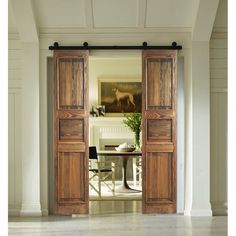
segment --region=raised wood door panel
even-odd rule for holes
[[[147,180],[147,182],[152,183],[146,187],[148,190],[146,194],[147,198],[148,199],[146,199],[148,203],[159,201],[167,203],[171,203],[172,199],[172,179],[171,181],[172,173],[172,157],[171,153],[165,152],[167,153],[161,152],[148,152],[146,157],[147,159],[147,169],[148,171],[146,176]],[[154,174],[157,177],[153,178]]]
[[[143,85],[142,105],[143,133],[142,143],[143,163],[143,179],[142,183],[143,187],[143,197],[142,201],[143,213],[176,213],[176,68],[177,52],[173,50],[169,51],[159,50],[145,50],[142,55],[143,77],[142,81]]]
[[[54,210],[55,214],[69,215],[72,214],[83,214],[88,213],[89,209],[88,208],[88,51],[54,51],[55,82],[54,105],[54,155],[55,177],[55,197]]]
[[[84,185],[85,180],[84,178],[80,176],[83,171],[84,165],[83,164],[84,155],[83,153],[75,152],[76,153],[68,152],[59,152],[58,155],[58,203],[62,204],[65,203],[65,205],[68,201],[73,202],[84,201],[84,191],[85,193]],[[78,179],[80,179],[80,182],[78,182]],[[72,184],[75,183],[77,184]]]
[[[59,103],[59,109],[64,109],[83,108],[84,104],[84,95],[82,91],[83,91],[84,87],[84,78],[83,74],[84,70],[84,59],[82,58],[60,58],[58,61],[59,70],[59,74],[60,74],[58,83],[59,89],[58,97]]]
[[[146,104],[147,109],[162,109],[171,108],[172,102],[172,95],[171,91],[172,87],[171,78],[171,60],[168,58],[151,58],[147,59],[147,71],[148,85],[147,89]]]

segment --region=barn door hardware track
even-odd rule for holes
[[[49,50],[145,50],[150,49],[169,50],[181,50],[182,48],[182,46],[177,44],[176,42],[171,42],[173,43],[169,46],[150,46],[145,42],[140,46],[91,46],[86,42],[83,43],[83,46],[60,46],[58,42],[54,42],[54,44],[53,46],[49,46]]]

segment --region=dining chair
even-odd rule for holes
[[[142,185],[142,159],[139,155],[138,157],[134,157],[133,160],[133,184],[135,188],[137,185],[140,186]]]
[[[89,178],[89,184],[94,191],[101,197],[101,187],[103,183],[115,196],[115,163],[113,162],[99,161],[98,158],[96,146],[90,146],[89,149],[89,171],[91,174]],[[112,183],[111,186],[109,184],[110,180],[110,178]],[[94,183],[97,182],[97,184]]]

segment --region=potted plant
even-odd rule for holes
[[[124,124],[134,132],[134,138],[135,136],[134,143],[136,151],[139,151],[140,149],[140,138],[141,124],[141,120],[142,118],[141,113],[132,113],[128,114],[124,114],[125,119],[123,121]]]

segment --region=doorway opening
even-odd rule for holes
[[[106,179],[105,183],[101,182],[101,193],[98,192],[98,178],[93,180],[89,188],[90,214],[108,213],[141,212],[142,190],[141,165],[141,154],[138,156],[111,155],[119,145],[134,145],[134,133],[123,123],[124,115],[133,112],[141,113],[141,96],[142,88],[141,84],[142,78],[142,59],[140,51],[128,53],[126,52],[112,52],[112,53],[92,51],[89,57],[89,108],[90,112],[89,123],[89,146],[94,146],[97,148],[99,161],[109,166],[114,162],[114,192],[111,191],[112,187],[112,175]],[[124,158],[128,158],[127,163],[125,176],[122,170]],[[121,95],[119,101],[117,100],[115,88],[118,89]],[[127,189],[119,190],[121,185],[128,185]],[[103,112],[99,113],[101,107]],[[110,184],[110,188],[106,186]]]
[[[89,73],[90,77],[89,82],[90,93],[89,98],[89,109],[91,112],[93,106],[97,106],[101,105],[99,99],[101,99],[101,86],[100,82],[104,79],[114,81],[117,79],[130,80],[136,80],[141,75],[142,71],[141,55],[140,51],[136,52],[132,51],[132,53],[127,56],[127,52],[117,52],[117,51],[108,56],[101,52],[95,54],[91,54],[89,58]],[[183,63],[183,58],[179,58],[178,65],[178,73],[177,100],[178,106],[177,115],[182,118],[177,121],[177,148],[178,152],[177,171],[177,212],[179,213],[183,212],[184,202],[184,119],[184,96]],[[89,145],[94,145],[98,147],[98,149],[105,149],[112,146],[121,144],[125,142],[129,144],[133,144],[133,137],[129,134],[119,136],[119,129],[114,135],[112,129],[117,125],[111,124],[109,129],[109,127],[101,129],[100,125],[105,122],[106,126],[109,124],[109,120],[112,122],[122,123],[123,116],[118,116],[112,112],[108,112],[105,105],[105,117],[90,117],[89,141]],[[125,212],[129,211],[141,212],[141,196],[132,196],[131,199],[118,199],[114,200],[94,199],[90,199],[90,213],[95,214],[108,212],[112,213],[123,208]],[[48,156],[53,157],[53,115],[53,59],[49,57],[48,62],[48,132]],[[54,171],[53,158],[48,158],[49,194],[49,212],[53,212],[54,198]],[[91,65],[92,62],[99,64],[99,60],[105,63],[106,71],[105,69],[96,74],[94,69]],[[127,174],[127,182],[132,188],[133,177],[132,168],[128,167],[132,164],[131,157],[126,168],[132,172]],[[112,69],[111,61],[117,62],[113,64],[124,64],[121,68],[122,73],[114,75],[115,68]],[[120,180],[119,170],[116,179],[118,185]],[[129,66],[127,61],[133,61],[135,65]],[[131,70],[137,67],[140,74]],[[137,179],[139,183],[136,183],[136,189],[138,184],[141,184],[141,180]],[[110,137],[106,135],[110,133]]]

